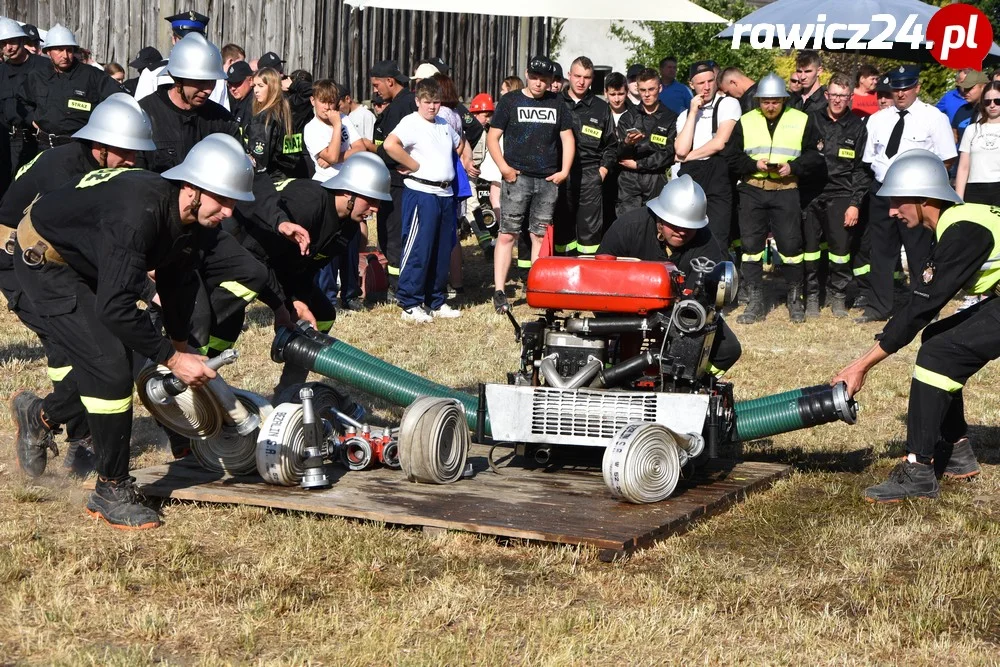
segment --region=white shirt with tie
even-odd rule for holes
[[[933,106],[918,100],[913,101],[904,118],[904,127],[896,155],[915,148],[930,150],[939,156],[943,161],[955,158],[957,154],[953,132],[946,115]],[[867,119],[867,141],[864,152],[863,161],[870,164],[876,180],[881,183],[892,159],[885,154],[890,137],[899,117],[899,110],[894,106],[878,111]]]

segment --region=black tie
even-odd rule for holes
[[[898,113],[899,117],[893,129],[889,138],[885,153],[887,157],[891,158],[895,156],[898,151],[904,128],[904,119],[908,111],[906,110],[900,110]]]

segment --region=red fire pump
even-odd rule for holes
[[[717,328],[719,311],[736,297],[737,275],[732,263],[695,258],[691,274],[685,276],[674,264],[600,256],[593,258],[542,257],[533,264],[527,280],[527,304],[545,311],[541,317],[519,325],[511,318],[521,343],[520,369],[508,375],[509,385],[487,385],[486,392],[494,440],[522,443],[524,453],[546,463],[554,445],[608,446],[620,431],[634,422],[654,422],[691,437],[687,458],[693,458],[706,449],[713,456],[717,445],[726,440],[733,423],[732,387],[709,373],[709,355]]]

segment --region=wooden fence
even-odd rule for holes
[[[512,74],[523,74],[524,55],[546,52],[550,29],[549,20],[377,9],[354,10],[342,0],[103,0],[0,0],[0,14],[45,29],[58,22],[73,30],[79,43],[92,51],[98,62],[117,62],[126,67],[142,46],[155,45],[166,58],[171,45],[170,26],[164,19],[182,11],[195,10],[210,16],[207,37],[219,46],[231,42],[243,46],[250,60],[272,50],[286,60],[286,72],[301,68],[311,71],[316,78],[330,77],[349,86],[359,99],[371,96],[366,72],[375,61],[394,58],[407,75],[411,73],[419,60],[440,55],[450,66],[461,94],[467,98],[483,90],[497,96],[501,79]]]

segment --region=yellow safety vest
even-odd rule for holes
[[[744,152],[756,162],[761,159],[777,164],[787,163],[801,155],[805,128],[808,115],[795,109],[786,108],[779,119],[773,135],[768,131],[767,120],[759,109],[755,109],[743,115],[740,120],[743,133]],[[769,178],[768,172],[756,172],[752,178]]]
[[[954,223],[964,221],[975,223],[985,227],[991,234],[993,238],[993,248],[990,256],[973,276],[964,288],[969,293],[974,295],[988,293],[1000,280],[1000,208],[979,204],[964,204],[951,207],[940,216],[935,231],[938,242],[946,230]]]

